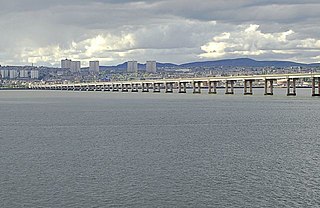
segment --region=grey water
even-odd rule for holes
[[[310,97],[311,89],[297,89],[298,97],[285,97],[285,89],[276,89],[275,96],[263,96],[263,89],[254,89],[254,96],[243,96],[241,89],[236,89],[236,95],[224,95],[221,89],[217,95],[200,94],[130,93],[36,91],[0,91],[0,208],[23,207],[320,207],[320,98]]]

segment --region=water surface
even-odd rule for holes
[[[242,90],[236,89],[236,95],[223,95],[222,90],[216,95],[208,95],[178,94],[82,92],[40,91],[0,91],[0,207],[244,207],[320,207],[320,144],[319,133],[320,111],[320,99],[310,97],[311,89],[298,89],[298,97],[285,97],[285,89],[276,89],[276,96],[263,96],[263,89],[254,89],[255,96],[242,96]]]

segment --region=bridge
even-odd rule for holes
[[[243,82],[244,95],[253,95],[253,82],[257,81],[264,82],[264,95],[273,95],[274,87],[274,83],[278,80],[286,80],[287,92],[288,96],[296,96],[296,84],[297,80],[305,78],[311,79],[312,96],[320,96],[320,73],[299,73],[297,74],[272,74],[262,75],[240,76],[211,77],[191,78],[168,79],[148,80],[117,81],[109,82],[81,83],[55,84],[31,84],[28,88],[36,90],[55,90],[78,91],[102,91],[125,92],[148,92],[151,90],[156,93],[162,90],[166,93],[173,93],[175,88],[180,93],[186,93],[188,87],[192,87],[193,93],[201,93],[202,87],[208,88],[208,94],[216,94],[218,84],[222,84],[225,89],[225,94],[234,94],[234,82]]]

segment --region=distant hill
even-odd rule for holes
[[[301,66],[320,67],[320,63],[305,64],[301,63],[294,62],[288,61],[258,61],[253,59],[247,58],[238,58],[236,59],[227,59],[212,61],[193,62],[177,65],[178,64],[166,63],[157,63],[157,67],[161,68],[165,67],[169,68],[170,67],[181,67],[185,68],[198,67],[288,67]],[[111,69],[109,68],[118,69],[126,69],[127,67],[127,62],[114,66],[102,66],[103,69]],[[138,67],[140,69],[145,69],[146,65],[144,64],[140,64],[139,62]]]
[[[240,58],[236,59],[227,59],[214,61],[194,62],[183,64],[179,66],[186,67],[216,67],[220,66],[231,67],[281,67],[302,66],[308,66],[308,64],[305,64],[288,61],[258,61],[248,58]],[[318,64],[311,64],[315,66],[320,66],[319,62]]]

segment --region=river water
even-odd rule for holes
[[[235,95],[209,95],[150,93],[67,92],[53,91],[0,91],[0,207],[180,207],[320,207],[320,99],[310,97],[311,89],[298,89],[298,97],[285,97],[285,89],[276,89],[276,96],[263,96],[263,89],[254,89],[255,96],[243,96],[238,88]]]

